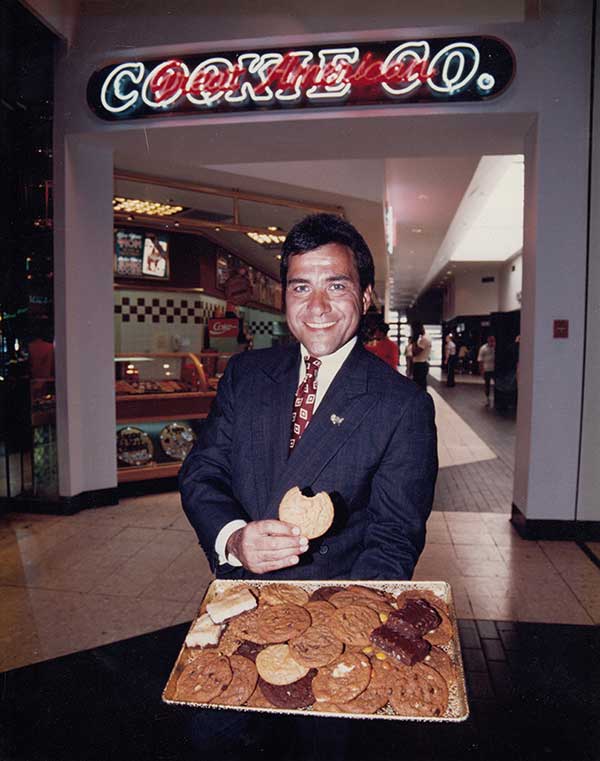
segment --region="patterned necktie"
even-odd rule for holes
[[[318,370],[322,360],[309,356],[305,358],[306,370],[306,374],[297,391],[295,397],[292,418],[291,436],[290,441],[289,448],[291,452],[305,431],[311,419],[313,413],[317,389],[317,378]]]

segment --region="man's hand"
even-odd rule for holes
[[[297,526],[274,519],[251,522],[231,535],[227,543],[226,552],[235,555],[245,568],[251,572],[260,574],[295,565],[299,562],[299,555],[308,549],[308,541],[306,537],[300,536],[300,530]]]

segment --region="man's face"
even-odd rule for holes
[[[351,252],[347,247],[334,243],[330,243],[308,252],[291,256],[289,260],[286,294],[286,319],[292,333],[306,348],[312,356],[320,357],[334,353],[357,333],[361,317],[366,311],[371,301],[371,286],[362,293],[357,269]]]
[[[488,345],[492,348],[494,348],[496,343],[495,337],[494,336],[490,336],[488,339]]]

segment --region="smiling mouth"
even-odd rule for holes
[[[331,327],[335,325],[337,321],[332,321],[334,322],[320,323],[311,323],[307,322],[305,323],[309,328],[314,329],[323,329]]]

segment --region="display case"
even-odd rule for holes
[[[115,374],[118,482],[122,483],[176,476],[184,458],[193,445],[203,420],[207,417],[216,394],[217,379],[208,375],[200,358],[192,353],[165,352],[161,353],[117,355],[115,359]]]

